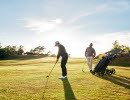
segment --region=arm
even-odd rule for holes
[[[93,57],[97,56],[96,55],[95,49],[94,48],[94,53]]]
[[[61,51],[59,46],[59,50],[57,56],[56,63],[57,63],[60,57],[60,53]]]
[[[85,57],[86,57],[87,49],[86,47],[85,53]]]
[[[57,55],[57,59],[61,58],[60,57],[60,50],[59,50]]]
[[[57,56],[56,63],[57,63],[60,57],[59,53]]]

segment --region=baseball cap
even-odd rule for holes
[[[56,41],[55,43],[55,47],[57,44],[60,44],[59,41]]]

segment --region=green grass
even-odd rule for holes
[[[58,77],[62,75],[61,74],[60,62],[58,63],[53,71],[49,80],[49,81],[45,95],[45,100],[130,100],[130,67],[113,66],[109,66],[109,68],[115,68],[116,70],[116,74],[111,76],[99,77],[92,75],[89,73],[87,65],[85,67],[86,74],[81,71],[83,65],[84,59],[78,58],[70,58],[68,64],[67,63],[68,75],[68,79],[62,80],[58,79]],[[40,58],[42,57],[35,59],[22,59],[20,58],[12,60],[1,60],[0,63],[0,100],[44,100],[43,97],[44,88],[46,80],[45,76],[49,73],[51,69],[54,64],[55,58]]]

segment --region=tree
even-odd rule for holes
[[[2,48],[1,43],[0,44],[0,59],[6,58],[10,55],[9,54],[6,49],[7,48]]]
[[[6,48],[1,48],[0,51],[0,59],[7,58],[9,56],[5,49]]]
[[[126,47],[125,49],[126,51],[130,51],[130,47]]]
[[[11,46],[10,45],[8,46],[6,46],[5,49],[9,56],[10,54],[11,56],[11,50],[10,52]]]
[[[39,46],[35,48],[34,48],[33,52],[36,54],[42,54],[40,53],[44,52],[45,48],[44,46]]]
[[[114,47],[110,50],[114,50],[121,49],[121,46],[120,46],[118,41],[116,41],[118,40],[114,41],[113,46]]]
[[[130,51],[130,47],[129,47],[125,45],[120,45],[118,41],[116,40],[115,42],[114,40],[113,47],[111,50],[123,50],[123,52],[128,53]]]
[[[125,49],[127,47],[124,45],[119,46],[122,48],[120,49]]]
[[[17,47],[15,46],[9,46],[11,45],[7,46],[6,45],[5,49],[7,53],[11,56],[16,55],[18,54]]]
[[[36,48],[32,49],[28,52],[26,52],[26,54],[31,55],[38,55],[43,53],[46,48],[43,46],[37,46],[39,47],[34,47]]]
[[[18,55],[22,55],[24,52],[24,46],[20,45],[18,49]]]
[[[11,49],[11,55],[17,55],[18,54],[17,47],[16,46],[12,46]]]

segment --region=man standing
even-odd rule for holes
[[[66,64],[68,59],[68,55],[64,46],[59,43],[59,41],[56,41],[55,44],[55,46],[57,46],[59,50],[58,51],[56,63],[57,63],[61,55],[62,56],[61,65],[62,71],[62,75],[63,76],[59,77],[59,79],[63,79],[67,77],[67,73]]]
[[[92,68],[92,61],[96,54],[95,50],[92,46],[94,45],[91,43],[90,43],[89,47],[86,48],[85,54],[87,61],[87,63],[91,73],[93,73]]]

